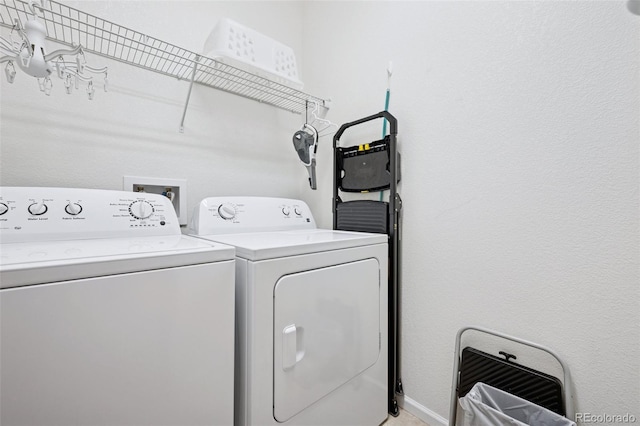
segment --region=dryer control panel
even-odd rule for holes
[[[189,233],[196,235],[212,235],[234,233],[280,231],[304,229],[316,229],[316,224],[308,205],[303,201],[294,199],[265,197],[210,197],[201,201],[195,210],[189,228]]]
[[[0,187],[0,237],[2,243],[127,237],[181,235],[178,219],[172,204],[166,197],[156,194],[106,190],[66,188],[26,187]]]

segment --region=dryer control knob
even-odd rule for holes
[[[298,207],[300,206],[295,206],[294,208],[294,212],[297,216],[301,216],[302,214],[302,208]]]
[[[8,208],[7,204],[4,203],[0,203],[0,215],[1,215],[5,214],[8,210]]]
[[[285,216],[289,216],[290,214],[290,208],[285,206],[285,207],[282,208],[282,212]]]
[[[28,207],[29,214],[36,216],[42,215],[47,212],[48,208],[47,205],[41,202],[37,202],[32,204]]]
[[[66,213],[70,215],[75,216],[79,214],[82,210],[82,206],[80,204],[74,203],[69,203],[65,208]]]
[[[129,211],[132,216],[137,219],[147,219],[153,214],[154,210],[153,206],[149,202],[142,200],[132,202],[129,207]]]
[[[218,213],[222,219],[226,220],[230,220],[235,218],[236,216],[236,210],[234,205],[227,203],[222,203],[218,208]]]

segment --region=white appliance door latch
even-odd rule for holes
[[[282,353],[282,368],[286,371],[291,369],[299,362],[303,359],[305,352],[303,348],[303,339],[304,331],[303,327],[297,327],[294,323],[285,327],[282,332],[282,340],[283,344]]]

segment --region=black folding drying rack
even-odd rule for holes
[[[388,282],[388,410],[391,415],[396,416],[400,413],[395,395],[403,395],[399,361],[400,341],[399,316],[400,254],[400,215],[402,204],[400,196],[397,192],[397,184],[400,178],[400,157],[397,151],[397,119],[386,110],[376,114],[342,125],[335,134],[333,140],[334,163],[333,168],[333,229],[340,230],[379,233],[387,234],[389,251]],[[340,138],[347,129],[379,118],[386,119],[390,125],[390,134],[378,141],[347,147],[339,147]],[[363,200],[343,201],[339,192],[364,193],[389,190],[388,201]]]

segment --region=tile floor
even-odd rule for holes
[[[397,417],[389,416],[386,422],[385,422],[380,426],[429,426],[428,424],[404,410],[400,408],[400,413]]]

